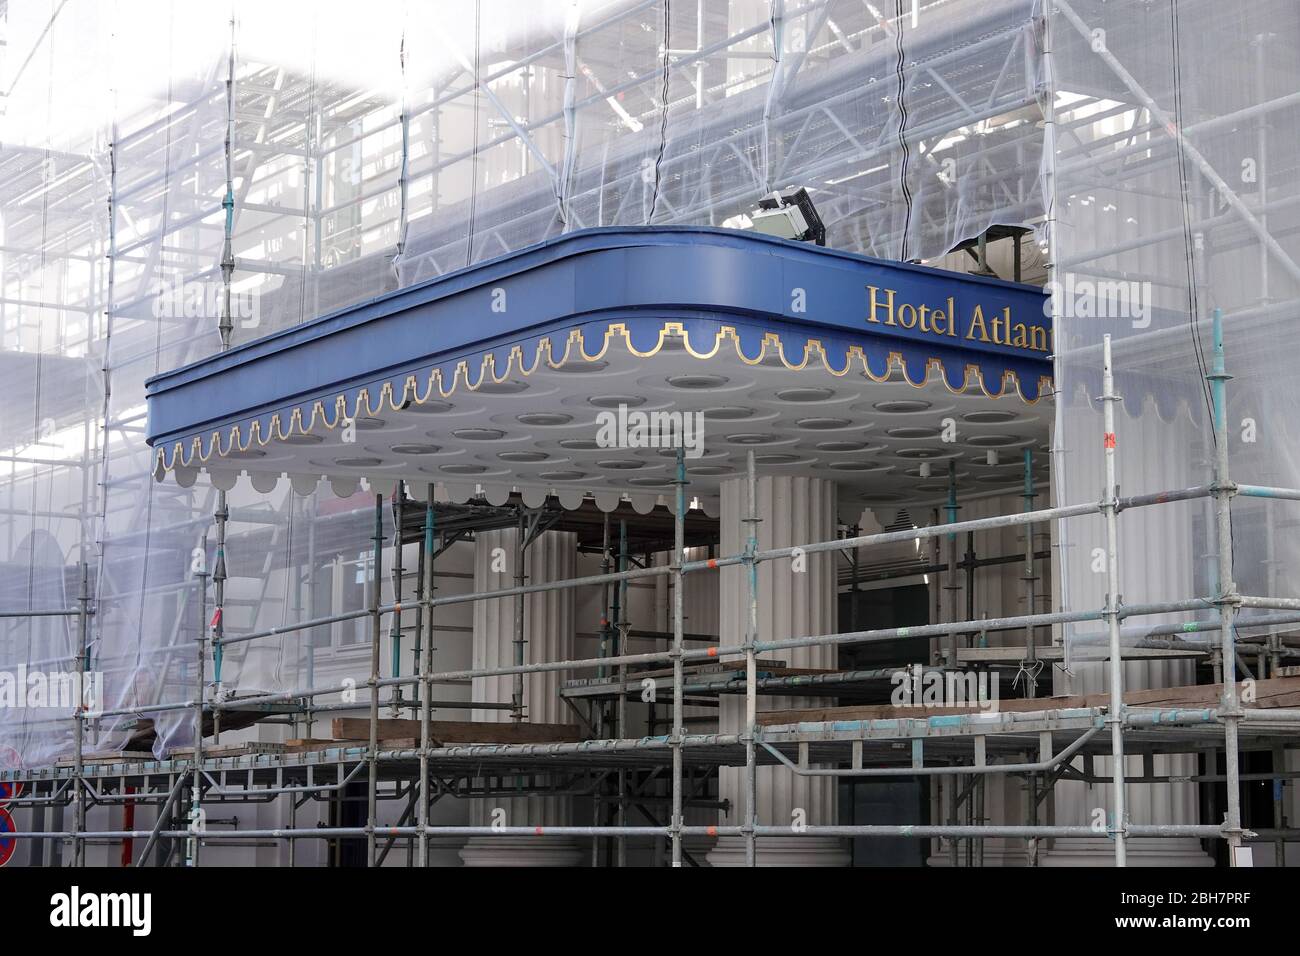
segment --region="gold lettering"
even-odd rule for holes
[[[868,323],[881,324],[938,336],[959,337],[955,296],[946,296],[946,309],[899,301],[897,290],[868,284],[869,300]],[[1011,306],[1003,306],[998,314],[986,315],[982,304],[977,303],[973,307],[965,339],[1031,351],[1049,353],[1051,349],[1051,329],[1014,321]]]
[[[885,324],[892,326],[896,324],[894,317],[894,307],[895,291],[891,289],[884,290],[887,294],[887,298],[884,303],[880,303],[877,298],[877,294],[880,290],[874,286],[868,286],[870,293],[870,310],[867,321],[874,323],[881,322],[876,316],[878,308],[883,304],[887,311]]]

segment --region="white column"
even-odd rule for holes
[[[1131,604],[1181,600],[1195,594],[1192,556],[1207,549],[1193,538],[1194,511],[1210,507],[1202,501],[1127,510],[1119,517],[1119,568],[1123,590],[1120,600]],[[1165,424],[1150,410],[1140,419],[1118,416],[1119,454],[1124,455],[1123,495],[1191,486],[1202,480],[1188,468],[1183,444],[1194,440],[1184,418]],[[1091,555],[1105,544],[1102,521],[1080,518],[1069,523],[1061,537],[1073,563],[1069,581],[1069,610],[1102,607],[1105,602],[1105,573],[1089,573]],[[1195,824],[1198,816],[1196,785],[1128,783],[1126,790],[1130,824]],[[1062,780],[1053,789],[1056,825],[1091,825],[1098,807],[1111,819],[1110,762],[1106,757],[1094,760],[1094,773],[1106,781],[1092,785]],[[1212,867],[1213,861],[1196,838],[1130,838],[1127,848],[1129,866]],[[1191,660],[1133,661],[1123,665],[1124,691],[1195,684],[1195,666]],[[1114,865],[1114,842],[1103,836],[1096,839],[1060,839],[1040,858],[1043,866]],[[1094,694],[1108,691],[1107,664],[1075,662],[1070,676],[1055,668],[1057,694]],[[1195,755],[1157,755],[1154,760],[1154,775],[1188,776],[1197,772]],[[1128,619],[1125,628],[1184,620],[1184,615]],[[1127,776],[1143,775],[1142,758],[1128,757],[1125,762]],[[1104,632],[1104,623],[1077,625],[1074,633]]]
[[[525,597],[524,631],[526,664],[575,658],[574,591],[569,589],[530,594]],[[579,863],[583,852],[576,838],[544,835],[525,837],[471,837],[460,854],[466,866],[571,866]],[[489,798],[472,800],[471,826],[487,826],[501,819],[508,826],[566,826],[572,823],[572,800],[568,797],[530,795],[516,798]],[[509,666],[515,663],[515,597],[475,602],[473,621],[473,668]],[[514,528],[477,534],[475,542],[474,591],[513,587],[516,569],[518,533]],[[544,532],[525,552],[526,584],[538,584],[576,577],[576,537],[569,532]],[[525,720],[538,723],[576,723],[573,713],[557,693],[567,675],[559,670],[524,675]],[[514,678],[508,675],[472,679],[472,700],[510,702]],[[508,710],[473,710],[472,720],[505,722],[512,719]]]
[[[1129,819],[1132,824],[1197,824],[1196,784],[1150,784],[1129,782],[1126,789]],[[1104,781],[1090,785],[1074,781],[1059,781],[1054,787],[1056,825],[1092,825],[1097,808],[1104,810],[1107,822],[1112,819],[1109,757],[1094,760],[1094,773]],[[1195,837],[1177,838],[1130,838],[1127,842],[1128,866],[1210,867],[1215,864]],[[1111,866],[1114,862],[1114,843],[1104,836],[1093,839],[1059,839],[1041,858],[1042,866]],[[1194,665],[1186,661],[1131,662],[1124,665],[1124,685],[1127,690],[1180,686],[1194,682]],[[1105,664],[1090,663],[1075,665],[1074,693],[1089,694],[1104,693],[1108,688]],[[1152,771],[1158,776],[1184,776],[1196,773],[1195,755],[1156,755]],[[1127,757],[1125,761],[1127,776],[1141,776],[1144,772],[1141,758]]]
[[[833,633],[836,628],[836,596],[834,555],[824,552],[805,556],[806,570],[795,571],[793,561],[771,561],[758,565],[759,640]],[[761,477],[757,481],[758,548],[778,548],[834,539],[836,532],[836,486],[823,478]],[[797,810],[808,825],[835,824],[835,785],[832,779],[801,777],[782,767],[767,767],[757,770],[758,822],[763,825],[791,826]],[[845,866],[850,857],[841,840],[831,838],[794,836],[760,838],[757,842],[758,865],[811,866]],[[748,614],[746,570],[733,566],[720,571],[720,644],[743,645]],[[740,520],[748,513],[744,478],[724,482],[721,488],[721,552],[726,555],[742,552],[749,530]],[[720,795],[732,803],[725,825],[741,825],[745,814],[745,769],[741,767],[720,770]],[[824,646],[792,649],[773,656],[795,667],[835,667],[836,648]],[[720,696],[720,733],[741,733],[745,712],[744,695]],[[707,859],[714,866],[744,865],[745,854],[743,837],[721,837]],[[759,711],[793,709],[809,704],[804,698],[759,696]]]

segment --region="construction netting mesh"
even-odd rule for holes
[[[1056,89],[1057,118],[1050,171],[1056,242],[1058,393],[1054,477],[1058,503],[1098,501],[1104,484],[1102,340],[1111,336],[1116,383],[1116,456],[1121,496],[1211,485],[1216,451],[1210,380],[1214,365],[1212,321],[1219,310],[1224,336],[1230,478],[1239,483],[1294,487],[1300,477],[1296,426],[1297,390],[1291,329],[1300,292],[1300,184],[1295,175],[1300,156],[1300,7],[1290,2],[1221,3],[1052,0],[1050,77]],[[1123,512],[1120,522],[1121,597],[1127,605],[1182,601],[1221,593],[1213,500],[1201,498]],[[1295,502],[1238,496],[1231,505],[1235,584],[1242,594],[1296,598]],[[1071,611],[1100,608],[1106,593],[1103,522],[1097,517],[1064,523],[1058,539],[1062,604]],[[1215,619],[1218,610],[1209,603],[1199,612],[1129,619],[1122,633],[1129,642],[1169,637],[1186,621]],[[1096,637],[1101,625],[1083,623],[1066,629],[1072,647]],[[1261,610],[1243,609],[1238,637],[1267,636],[1271,629],[1246,626]],[[1256,648],[1243,648],[1243,660],[1257,677]],[[1143,684],[1142,665],[1135,665],[1129,683]],[[1217,643],[1217,631],[1186,637]],[[1100,673],[1086,682],[1100,690]]]
[[[1051,13],[1055,68],[1044,65],[1045,9],[1029,0],[691,0],[471,0],[214,4],[23,0],[1,4],[5,36],[0,74],[0,360],[3,364],[0,670],[78,671],[84,577],[87,667],[102,676],[101,706],[116,713],[91,724],[90,748],[163,747],[193,739],[194,710],[149,710],[196,697],[196,638],[211,622],[217,492],[202,478],[191,488],[152,483],[144,435],[144,379],[221,350],[218,326],[228,285],[235,344],[568,231],[613,224],[731,224],[773,189],[808,187],[835,247],[896,259],[933,259],[995,224],[1041,226],[1045,182],[1060,230],[1056,253],[1067,272],[1152,282],[1151,326],[1115,329],[1118,362],[1127,367],[1125,445],[1160,447],[1161,455],[1123,458],[1125,490],[1202,481],[1208,436],[1189,315],[1226,310],[1235,420],[1253,418],[1261,429],[1238,478],[1280,485],[1290,476],[1281,327],[1296,296],[1292,229],[1295,149],[1296,15],[1293,5],[1193,3],[1174,4],[1080,1]],[[375,577],[366,557],[374,525],[372,496],[295,495],[286,483],[229,494],[227,636],[365,607]],[[320,659],[350,660],[369,636],[355,620],[230,649],[221,674],[224,692],[284,691],[310,681]],[[1183,593],[1209,565],[1203,505],[1163,509],[1169,553],[1127,587]],[[1061,496],[1094,500],[1101,493],[1095,405],[1062,402],[1056,438]],[[0,709],[0,738],[33,764],[70,751],[71,703],[45,700],[46,707]],[[1238,512],[1243,585],[1263,591],[1285,577],[1284,505]],[[1079,322],[1064,333],[1063,388],[1090,390],[1100,324]],[[1063,540],[1066,604],[1098,603],[1084,537]],[[1176,427],[1141,414],[1146,399],[1182,399]],[[1057,136],[1045,147],[1044,103],[1056,105]],[[1229,202],[1200,164],[1217,168],[1237,197]],[[1242,149],[1254,160],[1255,179],[1241,182]],[[1178,141],[1197,144],[1201,160],[1188,160]]]

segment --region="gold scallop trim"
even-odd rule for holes
[[[178,467],[195,468],[217,457],[222,459],[298,435],[309,435],[338,428],[343,423],[450,397],[461,387],[474,393],[487,383],[501,384],[513,377],[529,377],[542,366],[555,370],[570,362],[599,362],[616,342],[638,359],[656,357],[670,339],[680,339],[686,352],[700,361],[714,358],[729,341],[739,361],[749,366],[762,365],[775,356],[787,371],[800,371],[820,365],[823,371],[839,378],[859,369],[872,382],[885,383],[896,369],[910,386],[923,389],[936,376],[952,395],[966,393],[973,378],[986,398],[1004,397],[1012,387],[1023,403],[1033,406],[1052,393],[1051,377],[1040,375],[1037,399],[1025,398],[1016,372],[1006,369],[999,392],[990,391],[978,364],[967,363],[962,383],[950,384],[942,359],[927,358],[919,381],[912,381],[901,351],[889,351],[884,376],[874,374],[860,345],[847,348],[843,368],[834,368],[820,339],[806,339],[801,355],[791,359],[778,332],[763,333],[757,357],[744,353],[740,334],[734,326],[720,325],[709,350],[695,348],[682,322],[664,322],[655,346],[646,352],[634,348],[630,331],[623,322],[610,323],[601,337],[599,351],[589,354],[583,329],[570,329],[561,358],[552,356],[551,335],[543,336],[535,347],[531,365],[527,364],[522,345],[512,346],[500,372],[494,351],[485,353],[478,363],[477,375],[471,377],[471,360],[460,360],[447,380],[440,368],[430,371],[421,394],[417,374],[408,375],[396,396],[390,382],[383,382],[373,405],[370,386],[359,388],[350,416],[344,394],[312,403],[310,420],[304,424],[301,405],[289,411],[287,428],[280,412],[273,413],[263,436],[260,420],[253,421],[245,438],[242,424],[230,426],[223,449],[221,430],[189,439],[188,454],[184,439],[156,449],[154,474],[159,480]],[[332,405],[333,419],[326,409]]]

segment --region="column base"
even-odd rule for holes
[[[986,839],[982,858],[984,867],[1029,867],[1029,857],[1025,841],[991,837]],[[931,868],[951,868],[952,864],[949,852],[945,848],[945,852],[932,854],[927,857],[926,865]],[[965,868],[966,847],[963,840],[960,850],[959,866]],[[1040,863],[1043,856],[1040,849]]]
[[[1127,846],[1127,865],[1142,867],[1174,867],[1193,868],[1214,867],[1214,860],[1201,849],[1200,842],[1195,837],[1180,838],[1138,838],[1129,840]],[[1114,866],[1114,842],[1107,838],[1066,838],[1057,840],[1053,848],[1040,853],[1040,867],[1099,867]]]
[[[760,837],[756,843],[756,862],[757,866],[804,867],[846,867],[851,863],[851,857],[842,840],[832,837]],[[745,838],[737,836],[718,837],[715,847],[707,855],[708,864],[715,867],[742,867],[746,865]]]
[[[583,857],[582,847],[571,837],[542,835],[518,837],[471,837],[460,852],[460,858],[466,867],[573,867],[578,865]]]

